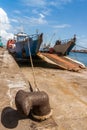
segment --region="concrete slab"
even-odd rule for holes
[[[9,129],[18,130],[68,130],[87,130],[87,69],[86,69],[79,71],[79,73],[75,72],[71,72],[64,70],[54,69],[49,66],[50,65],[44,66],[47,65],[43,63],[39,64],[39,62],[35,65],[34,69],[36,81],[38,87],[41,91],[45,91],[49,96],[51,108],[53,110],[53,114],[51,118],[43,122],[36,122],[30,118],[26,118],[18,113],[15,107],[14,99],[16,92],[20,89],[22,89],[26,91],[30,91],[29,90],[28,80],[30,82],[33,87],[34,83],[32,71],[31,67],[27,65],[27,67],[23,65],[19,68],[17,64],[14,60],[8,53],[9,52],[3,49],[0,49],[0,118],[0,130],[11,130]]]
[[[11,129],[18,130],[45,130],[43,129],[50,130],[56,130],[57,125],[55,121],[51,118],[43,122],[40,122],[40,123],[33,120],[29,117],[30,118],[27,118],[19,114],[16,109],[15,104],[15,96],[18,90],[23,89],[21,90],[29,91],[29,86],[28,81],[25,77],[21,70],[13,58],[8,52],[6,49],[2,48],[0,48],[0,130],[7,130]]]
[[[44,67],[45,68],[40,67],[38,63],[37,67],[36,64],[34,70],[35,72],[37,85],[40,90],[43,90],[47,92],[49,96],[50,100],[50,103],[53,110],[53,118],[56,122],[58,126],[57,130],[87,130],[87,92],[87,69],[83,70],[82,69],[79,73],[75,72],[70,72],[65,70],[53,69],[49,67],[48,68]],[[22,66],[21,69],[27,80],[31,81],[32,86],[34,86],[33,76],[31,67],[26,67]]]

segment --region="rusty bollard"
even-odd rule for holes
[[[19,111],[27,116],[28,116],[31,110],[32,115],[35,119],[42,120],[44,120],[48,118],[52,115],[52,113],[49,102],[49,98],[47,94],[43,91],[28,92],[22,91],[24,90],[19,90],[16,95],[15,99],[15,103],[18,110]]]

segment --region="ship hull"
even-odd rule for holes
[[[68,42],[68,43],[57,45],[54,46],[54,50],[57,54],[64,55],[69,55],[69,53],[75,45],[75,42],[71,41]]]
[[[58,44],[55,44],[53,48],[56,53],[62,55],[69,55],[69,53],[76,44],[75,42],[76,40],[75,36],[74,38],[70,40],[63,43],[61,41],[61,44],[59,40],[57,43]]]
[[[14,44],[16,46],[12,47],[14,46],[10,47],[9,46],[7,47],[10,53],[16,58],[26,59],[27,58],[31,55],[32,56],[36,56],[37,52],[38,53],[40,46],[42,42],[42,34],[38,35],[34,35],[34,37],[32,34],[32,37],[28,37],[22,40],[17,41],[19,40],[17,40]]]

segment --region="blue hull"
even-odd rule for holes
[[[31,52],[32,57],[33,56],[35,56],[36,55],[38,51],[38,47],[39,45],[38,40],[34,40],[36,41],[29,42],[29,45],[28,44],[28,42],[23,43],[19,42],[16,43],[15,53],[15,57],[18,58],[28,58],[30,55]],[[30,51],[29,53],[29,48],[30,46]]]
[[[38,53],[40,46],[42,42],[42,38],[43,34],[39,34],[41,35],[37,34],[29,36],[23,33],[20,33],[15,36],[17,36],[15,41],[16,41],[14,45],[16,46],[14,48],[10,48],[8,47],[9,52],[13,54],[15,58],[25,59],[29,57],[31,53],[31,56],[36,56],[37,52]]]

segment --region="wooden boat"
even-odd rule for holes
[[[25,33],[21,32],[17,34],[16,33],[14,39],[9,39],[7,43],[7,48],[9,52],[15,56],[15,58],[19,58],[24,59],[28,58],[30,55],[31,54],[33,56],[35,56],[39,50],[40,46],[42,42],[43,33],[42,35],[42,33],[40,34],[28,35]]]
[[[69,40],[65,41],[63,41],[57,40],[53,48],[53,51],[58,54],[61,55],[69,55],[69,53],[75,45],[76,43],[75,44],[76,40],[76,35],[73,36],[75,37]]]

